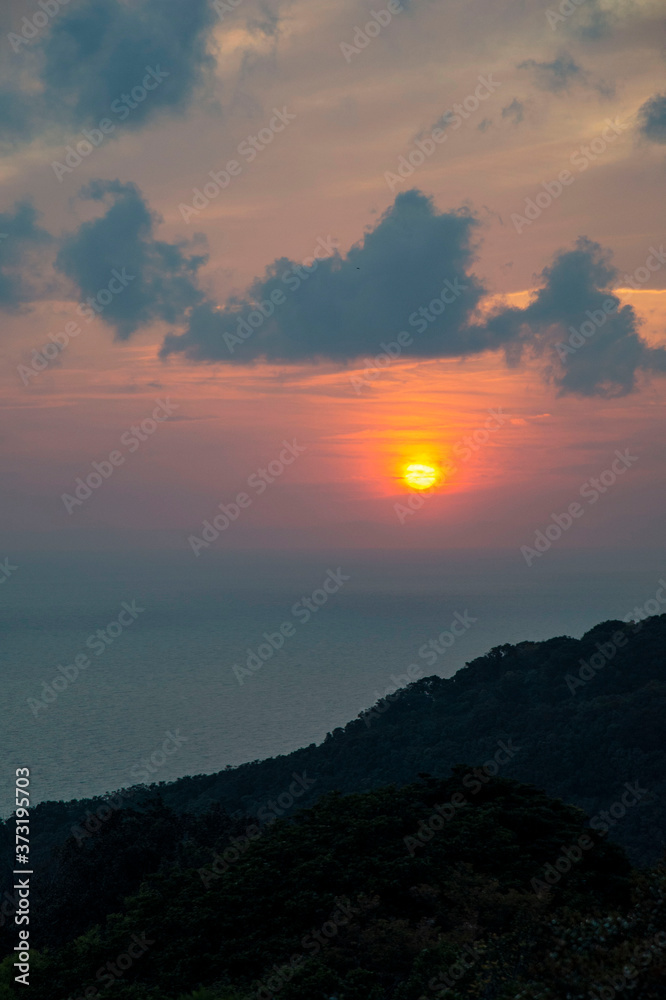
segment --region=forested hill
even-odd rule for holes
[[[608,825],[608,836],[624,846],[635,864],[649,864],[664,853],[666,822],[666,614],[637,624],[612,621],[601,623],[578,640],[564,636],[544,641],[497,646],[447,680],[430,676],[400,690],[369,713],[328,735],[325,741],[282,756],[152,787],[177,812],[203,812],[214,802],[230,813],[240,810],[263,821],[312,802],[326,791],[354,792],[414,781],[421,772],[446,778],[455,764],[480,765],[499,757],[500,774],[541,787],[552,796],[581,807],[591,818],[614,807],[608,820],[597,819],[597,826]],[[72,827],[101,805],[100,800],[43,804],[35,809],[33,819],[34,848],[43,853],[72,834]],[[626,783],[638,791],[638,801],[620,817],[622,796],[629,800]],[[145,790],[125,801],[135,807]],[[509,754],[501,750],[500,741],[517,752]],[[302,778],[302,786],[295,785],[294,774]]]
[[[520,748],[502,767],[501,774],[533,784],[552,795],[580,807],[591,817],[609,809],[626,792],[625,783],[638,783],[642,798],[620,818],[610,817],[609,836],[624,846],[635,864],[648,864],[664,854],[666,822],[666,614],[633,625],[611,620],[595,627],[578,640],[564,636],[544,641],[499,646],[472,662],[449,679],[430,677],[417,681],[375,708],[381,709],[336,730],[319,746],[313,745],[291,754],[206,776],[185,778],[161,789],[166,802],[177,809],[193,810],[216,800],[229,810],[240,809],[252,814],[288,790],[294,771],[315,781],[310,796],[336,789],[345,792],[368,790],[388,783],[407,784],[423,772],[445,777],[456,763],[480,765],[496,756],[499,740]]]
[[[446,782],[432,779],[398,789],[387,788],[360,795],[323,797],[312,809],[266,826],[261,834],[231,839],[214,817],[180,837],[177,856],[169,856],[111,908],[93,914],[99,894],[92,878],[102,881],[124,852],[126,863],[137,862],[136,838],[155,844],[171,824],[165,812],[126,817],[123,837],[108,836],[108,825],[93,842],[70,846],[73,864],[63,885],[68,897],[50,901],[61,910],[57,919],[44,919],[30,933],[38,950],[32,952],[32,1000],[77,1000],[112,996],[118,1000],[329,1000],[483,1000],[551,1000],[608,996],[609,983],[628,982],[635,1000],[663,998],[665,872],[633,873],[621,849],[587,827],[582,813],[531,788],[496,776],[477,788],[469,770],[460,767]],[[0,1000],[15,996],[10,942],[0,968]]]

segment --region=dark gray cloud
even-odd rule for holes
[[[437,213],[431,200],[418,191],[403,192],[373,230],[343,257],[339,255],[320,261],[309,278],[288,258],[276,261],[242,298],[235,298],[219,308],[207,299],[192,310],[186,332],[166,337],[161,356],[179,352],[195,362],[310,362],[325,359],[343,363],[378,353],[404,329],[412,339],[401,348],[401,357],[463,357],[501,348],[510,364],[518,364],[527,354],[539,358],[545,378],[556,385],[560,393],[587,396],[622,396],[636,389],[639,372],[666,372],[666,350],[649,348],[639,334],[639,322],[632,306],[622,306],[612,289],[616,274],[607,251],[582,236],[573,250],[561,252],[539,277],[541,288],[527,308],[500,308],[485,324],[475,322],[475,308],[486,291],[469,271],[474,259],[470,241],[476,221],[469,213]],[[436,317],[433,307],[447,278],[461,293]],[[286,294],[267,318],[262,315],[261,303],[269,305],[276,290]],[[294,280],[294,289],[288,292],[286,282]]]
[[[524,104],[516,98],[514,98],[511,103],[502,108],[501,115],[503,119],[510,119],[514,124],[518,124],[523,121],[524,115]]]
[[[148,66],[170,73],[127,118],[127,127],[137,127],[163,107],[178,111],[186,106],[207,73],[215,67],[213,57],[207,53],[207,31],[218,20],[209,0],[135,0],[131,3],[121,3],[116,0],[90,0],[83,7],[74,9],[57,17],[44,46],[45,60],[42,79],[49,92],[52,108],[64,100],[74,119],[84,124],[94,124],[123,92],[141,84]]]
[[[424,357],[448,357],[476,353],[496,344],[494,334],[470,326],[471,317],[485,290],[469,270],[475,258],[471,239],[478,223],[468,211],[437,213],[430,198],[415,190],[398,194],[394,203],[373,228],[343,256],[337,253],[313,263],[310,274],[299,263],[283,258],[273,262],[262,277],[255,280],[244,296],[231,299],[221,308],[207,300],[192,310],[185,333],[169,335],[164,342],[163,357],[178,351],[193,360],[246,363],[257,360],[295,362],[320,360],[346,361],[380,349],[381,342],[392,339],[403,329],[413,336],[407,354]]]
[[[0,307],[9,311],[16,311],[24,304],[40,297],[46,292],[42,272],[42,251],[51,244],[52,237],[37,224],[38,214],[30,202],[22,201],[15,204],[12,210],[0,214]]]
[[[535,357],[545,377],[563,394],[587,396],[621,396],[636,390],[641,373],[666,373],[666,349],[649,347],[640,335],[637,314],[611,291],[618,278],[607,250],[582,236],[573,249],[560,252],[538,277],[539,289],[527,307],[500,307],[483,321],[477,308],[488,292],[472,272],[479,222],[469,209],[438,213],[431,199],[418,190],[404,191],[362,239],[341,255],[330,237],[320,237],[320,255],[301,262],[283,258],[274,261],[245,291],[220,305],[201,290],[198,272],[207,259],[189,243],[167,243],[154,237],[159,220],[134,184],[109,181],[93,181],[79,196],[102,204],[104,213],[60,240],[55,268],[74,282],[82,297],[124,341],[140,328],[163,320],[175,329],[164,338],[161,357],[178,354],[198,363],[350,363],[400,345],[396,355],[405,358],[462,358],[502,349],[510,366]],[[0,217],[0,230],[16,241],[19,265],[23,262],[21,247],[49,243],[50,237],[36,225],[34,209],[19,204],[13,212]],[[26,287],[19,272],[6,272],[2,266],[0,290],[4,304],[16,308]],[[661,246],[651,267],[666,263]]]
[[[609,35],[620,19],[617,10],[613,11],[608,7],[602,7],[599,0],[585,0],[584,4],[576,6],[571,2],[563,14],[560,9],[563,5],[559,4],[548,8],[546,12],[547,20],[551,29],[564,31],[582,40],[595,41]],[[635,17],[636,12],[632,11]]]
[[[595,90],[603,97],[611,97],[614,92],[614,86],[604,81],[593,78],[590,73],[581,67],[568,52],[562,51],[550,62],[546,61],[540,62],[534,59],[527,59],[516,66],[520,70],[526,70],[530,72],[535,86],[542,90],[555,94],[567,93],[574,85],[578,85]]]
[[[551,62],[539,62],[533,59],[529,59],[518,64],[517,68],[530,71],[536,86],[542,89],[555,93],[559,93],[568,90],[573,82],[578,82],[585,78],[585,73],[582,69],[568,53],[564,52]]]
[[[438,213],[432,200],[416,189],[401,193],[380,220],[343,256],[323,239],[321,259],[298,262],[285,258],[274,261],[245,291],[220,305],[199,291],[196,272],[204,259],[185,255],[183,246],[161,243],[154,238],[155,219],[134,186],[97,182],[87,195],[112,202],[103,218],[87,223],[63,246],[57,261],[88,295],[105,285],[110,268],[124,266],[138,278],[102,315],[123,337],[157,318],[169,320],[182,331],[166,335],[160,356],[180,353],[193,362],[234,364],[255,362],[308,363],[323,361],[346,363],[380,352],[405,330],[400,356],[418,358],[466,357],[492,350],[503,350],[510,365],[530,355],[538,358],[544,375],[563,394],[621,396],[636,389],[639,373],[666,371],[666,350],[649,348],[639,333],[639,321],[631,305],[623,306],[611,290],[617,276],[608,252],[582,236],[573,249],[561,252],[539,276],[540,288],[527,308],[501,308],[483,323],[477,320],[477,307],[487,291],[471,270],[475,261],[474,239],[479,223],[469,210]]]
[[[653,142],[660,143],[666,143],[666,94],[656,94],[643,104],[638,112],[639,122],[639,130],[643,136]]]
[[[116,0],[89,0],[60,9],[46,28],[34,31],[37,37],[21,42],[21,20],[9,40],[21,59],[20,74],[29,63],[33,80],[12,75],[0,88],[0,116],[5,144],[30,140],[37,132],[95,127],[103,117],[124,121],[124,127],[136,129],[163,111],[177,112],[186,108],[216,65],[207,48],[209,29],[219,21],[210,0],[133,0],[132,4]],[[131,91],[141,86],[149,67],[166,76],[139,101],[131,99]],[[113,112],[113,105],[117,100],[126,111]],[[130,103],[124,103],[123,94],[130,95]],[[35,92],[34,77],[41,87]]]
[[[44,117],[37,112],[36,107],[40,99],[36,97],[32,98],[20,90],[18,86],[6,82],[0,84],[0,150],[9,150],[21,142],[31,141],[40,129],[39,119]]]
[[[546,360],[545,376],[558,387],[561,394],[575,394],[585,396],[623,396],[636,389],[638,372],[662,372],[666,370],[666,350],[650,348],[638,333],[639,321],[632,306],[622,305],[611,289],[617,273],[610,263],[610,254],[597,244],[581,236],[573,250],[559,253],[552,265],[544,269],[540,276],[542,285],[533,302],[523,309],[515,308],[500,310],[487,324],[513,346],[512,362],[517,363],[526,349]]]
[[[187,310],[202,300],[203,296],[196,283],[197,271],[206,260],[206,255],[193,253],[189,243],[168,243],[154,239],[154,230],[161,218],[151,211],[135,185],[116,181],[94,181],[80,192],[80,197],[103,203],[107,209],[102,216],[82,224],[76,232],[63,238],[56,260],[56,268],[76,283],[84,300],[108,288],[116,270],[122,275],[123,287],[103,309],[102,319],[114,328],[118,339],[126,339],[140,327],[158,320],[174,323],[182,322]],[[115,278],[114,288],[120,279]]]

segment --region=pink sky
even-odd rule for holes
[[[42,214],[41,224],[57,237],[102,212],[74,196],[94,177],[136,183],[149,207],[164,218],[156,238],[173,243],[204,233],[211,257],[199,274],[201,289],[219,304],[239,295],[278,257],[299,261],[311,255],[319,239],[335,238],[343,255],[379,222],[400,191],[415,187],[431,197],[439,213],[467,207],[479,217],[473,272],[489,292],[481,307],[528,303],[544,268],[583,235],[610,251],[619,273],[613,288],[641,319],[640,333],[651,346],[666,345],[666,264],[636,291],[625,280],[663,240],[664,146],[641,135],[635,114],[664,81],[657,2],[589,4],[609,16],[608,33],[587,37],[584,7],[556,28],[549,27],[543,4],[524,10],[506,1],[408,5],[348,62],[340,49],[369,18],[372,4],[297,2],[280,6],[275,34],[252,29],[260,9],[247,0],[215,25],[207,43],[217,62],[206,89],[176,114],[162,113],[137,130],[121,128],[59,183],[50,164],[79,136],[77,128],[44,131],[2,159],[3,210],[28,197]],[[517,367],[509,368],[501,351],[460,359],[398,358],[358,393],[350,379],[367,368],[366,362],[281,365],[196,364],[178,353],[161,362],[156,355],[171,325],[155,322],[121,343],[101,318],[88,325],[47,368],[24,385],[17,368],[76,316],[77,289],[62,281],[46,296],[4,317],[2,351],[4,483],[3,524],[25,546],[59,544],[73,533],[165,530],[177,545],[247,486],[248,477],[278,456],[286,439],[306,449],[249,507],[223,540],[231,547],[324,545],[436,548],[517,548],[578,496],[582,484],[609,467],[617,449],[631,448],[640,457],[561,542],[564,546],[640,548],[654,543],[663,507],[664,376],[640,374],[636,391],[619,397],[560,395],[544,375],[549,358],[527,354]],[[399,471],[410,460],[450,465],[454,447],[499,409],[506,419],[403,525],[394,507],[408,496]],[[119,445],[126,429],[150,416],[159,398],[178,407],[85,503],[68,514],[60,497]],[[178,207],[234,156],[243,140],[268,124],[276,107],[296,116],[189,225]],[[403,184],[391,191],[385,177],[448,110],[474,93],[480,75],[500,84]],[[532,224],[518,233],[510,217],[567,167],[575,178]],[[562,88],[541,86],[538,72],[520,63],[550,64],[565,50],[580,68]],[[580,171],[571,158],[605,133],[608,120],[628,124]],[[405,316],[396,316],[388,341],[404,328]],[[501,112],[517,101],[521,113]]]

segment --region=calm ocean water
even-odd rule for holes
[[[663,569],[656,560],[632,570],[620,557],[595,564],[588,559],[560,559],[554,552],[549,565],[529,570],[511,554],[481,561],[459,554],[449,557],[352,555],[267,557],[207,553],[208,559],[194,560],[191,553],[17,557],[18,570],[0,588],[1,660],[0,815],[9,814],[14,767],[30,766],[34,801],[100,794],[137,782],[145,768],[141,761],[160,751],[168,732],[178,733],[183,742],[149,776],[158,782],[283,753],[320,740],[374,702],[412,662],[421,665],[424,674],[449,676],[467,661],[497,644],[569,634],[578,636],[598,621],[621,616],[653,594]],[[478,619],[432,667],[418,656],[419,647],[448,627],[456,612]],[[286,622],[295,630],[261,667],[239,683],[233,669]],[[329,569],[351,577],[306,622],[304,612],[292,613],[294,603],[321,587]],[[41,708],[34,703],[78,654],[88,655],[91,664]],[[117,620],[123,604],[135,602],[135,617],[124,614],[125,627],[115,626],[100,639],[95,634]]]

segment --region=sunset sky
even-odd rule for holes
[[[666,434],[666,263],[664,223],[666,112],[663,5],[657,0],[584,0],[579,4],[497,0],[328,3],[178,0],[74,0],[61,7],[6,0],[2,10],[0,272],[3,483],[1,557],[18,549],[189,547],[205,523],[244,492],[250,499],[214,547],[318,550],[323,547],[514,550],[515,556],[575,501],[584,510],[556,544],[576,549],[652,549],[663,540],[663,469]],[[440,482],[405,513],[410,494],[402,473],[410,462],[433,465]],[[115,451],[108,476],[76,505],[62,500],[86,477]],[[618,453],[631,456],[591,501],[580,490],[614,466]],[[101,311],[77,308],[92,297]]]

